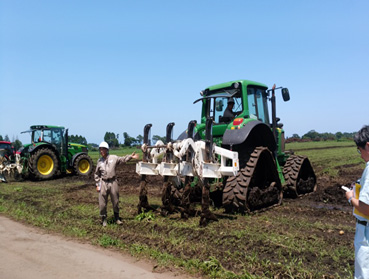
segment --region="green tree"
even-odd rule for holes
[[[132,137],[131,138],[127,132],[125,132],[123,133],[124,141],[124,146],[131,146],[135,144],[136,143],[136,139]]]
[[[158,135],[154,135],[152,138],[153,142],[154,145],[158,140],[160,140],[164,143],[166,143],[166,137],[162,137]]]
[[[312,130],[302,136],[303,139],[320,140],[320,134],[314,130]]]
[[[87,141],[86,138],[80,135],[71,135],[69,136],[68,137],[68,141],[71,142],[80,144],[87,145]]]
[[[0,136],[0,141],[4,141],[4,140],[1,134]]]
[[[343,133],[339,132],[338,131],[335,135],[336,140],[341,140],[342,136],[343,138]]]
[[[18,139],[16,139],[13,143],[13,145],[15,149],[15,150],[19,150],[22,146],[22,142]]]
[[[138,135],[136,138],[136,143],[138,144],[142,144],[143,142],[143,136],[142,135]]]
[[[10,140],[8,136],[9,135],[5,135],[4,141],[9,141],[10,143]]]
[[[343,138],[348,139],[353,139],[353,138],[356,133],[357,132],[347,133],[349,132],[344,132],[343,134]]]
[[[116,137],[115,133],[110,132],[106,132],[104,137],[104,141],[106,141],[109,145],[109,146],[113,148],[114,147],[118,147],[119,145],[119,143]]]

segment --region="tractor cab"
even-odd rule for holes
[[[211,86],[200,92],[201,98],[195,101],[194,103],[201,101],[202,107],[201,122],[195,127],[196,131],[200,138],[205,139],[206,120],[210,118],[213,122],[212,134],[214,142],[219,146],[224,146],[245,148],[244,143],[252,149],[258,146],[263,146],[268,147],[270,151],[274,152],[282,166],[288,157],[284,154],[284,132],[282,129],[283,124],[277,122],[280,120],[276,116],[276,105],[275,90],[281,89],[284,102],[289,100],[289,93],[287,88],[277,88],[274,86],[270,89],[264,84],[247,80],[238,80]],[[271,114],[269,114],[268,101],[270,101],[271,107]]]
[[[60,126],[40,125],[34,125],[28,130],[21,133],[31,133],[31,144],[27,146],[29,152],[41,145],[45,145],[50,144],[57,153],[64,155],[66,148],[65,132],[65,128]]]
[[[61,152],[63,148],[64,142],[63,138],[64,132],[64,127],[57,127],[47,126],[49,127],[41,126],[31,126],[32,135],[31,136],[31,140],[33,144],[36,144],[41,142],[48,143],[54,145],[59,152]]]
[[[250,121],[258,120],[268,125],[270,124],[267,102],[269,95],[266,86],[262,84],[244,80],[239,80],[241,81],[223,83],[218,85],[212,86],[201,92],[202,98],[198,99],[194,103],[202,101],[202,107],[201,124],[205,125],[207,117],[213,119],[213,137],[221,137],[227,129],[238,129],[243,125]],[[201,129],[201,125],[197,128]]]

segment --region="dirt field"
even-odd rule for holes
[[[317,177],[317,181],[318,187],[316,192],[297,199],[283,199],[283,206],[275,208],[270,210],[273,214],[288,215],[291,221],[298,220],[304,214],[306,222],[314,223],[318,221],[336,224],[337,231],[323,231],[322,234],[326,234],[327,243],[338,246],[353,242],[353,233],[338,234],[339,228],[345,226],[355,226],[355,222],[352,214],[352,207],[348,205],[343,191],[340,185],[347,185],[347,186],[361,177],[362,170],[362,166],[355,166],[345,165],[340,167],[339,172],[339,176],[334,178],[321,175]],[[120,188],[121,195],[123,198],[125,193],[133,193],[138,194],[138,186],[140,182],[139,176],[136,173],[134,164],[120,166],[117,172]],[[155,196],[160,196],[160,191],[162,184],[162,178],[158,176],[149,177],[149,198]],[[264,243],[259,243],[259,249],[266,255],[272,255],[274,247],[270,247],[270,252]],[[217,229],[219,232],[227,230],[227,223],[224,223],[225,228],[218,224]],[[311,261],[315,261],[315,256],[311,255]],[[329,265],[331,263],[327,262],[323,264]],[[253,248],[258,250],[258,246]],[[319,173],[318,169],[315,173]]]
[[[164,255],[190,262],[195,259],[202,263],[211,261],[217,270],[218,263],[224,270],[242,275],[245,271],[256,278],[287,278],[290,273],[296,278],[351,278],[353,270],[353,242],[355,227],[355,221],[352,215],[352,208],[347,203],[341,185],[349,185],[360,177],[363,169],[363,164],[338,166],[338,175],[333,178],[323,174],[322,170],[316,169],[318,188],[317,192],[295,199],[284,199],[281,206],[247,217],[223,214],[221,209],[215,212],[220,222],[214,222],[205,228],[199,228],[198,224],[199,216],[181,221],[179,213],[164,218],[159,218],[153,222],[140,222],[136,220],[140,178],[135,171],[135,161],[129,164],[118,166],[117,173],[120,189],[121,216],[124,224],[120,229],[113,225],[108,225],[107,230],[101,231],[100,219],[96,213],[87,216],[81,212],[73,211],[74,206],[85,206],[97,208],[97,196],[92,175],[86,178],[71,176],[57,178],[53,181],[35,182],[25,181],[29,186],[21,191],[13,192],[15,202],[25,202],[40,214],[52,212],[53,219],[65,212],[71,212],[70,220],[56,219],[68,226],[70,221],[75,225],[84,220],[90,220],[94,223],[83,227],[88,233],[88,237],[99,238],[106,234],[113,239],[117,239],[129,246],[144,247],[151,247]],[[48,185],[50,199],[60,200],[59,193],[63,193],[64,206],[56,206],[52,204],[39,204],[34,199],[31,191],[40,191],[31,187],[33,183],[38,186]],[[159,198],[162,185],[162,176],[149,177],[148,192],[149,202],[156,208],[160,206]],[[199,276],[205,274],[209,275],[212,271],[199,269]],[[162,270],[166,271],[172,269],[164,264]],[[6,194],[2,198],[10,200],[10,196]],[[53,197],[53,189],[58,192]],[[107,208],[111,210],[110,201]],[[64,230],[57,227],[56,231]],[[217,259],[213,263],[210,259]]]

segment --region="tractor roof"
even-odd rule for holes
[[[65,128],[61,126],[47,125],[32,125],[30,128],[33,130],[47,129],[54,128],[58,128],[63,129]]]
[[[216,90],[222,88],[231,87],[234,83],[238,82],[242,84],[249,85],[254,85],[269,88],[266,85],[258,82],[247,80],[233,80],[235,81],[231,81],[215,85],[208,87],[207,89],[211,91],[212,90]]]
[[[219,93],[215,95],[209,95],[210,91],[218,90],[221,89],[234,87],[232,88],[238,88],[237,83],[246,86],[251,85],[256,86],[263,87],[267,89],[268,87],[264,84],[261,83],[248,80],[233,80],[235,81],[231,81],[211,86],[202,91],[201,91],[200,95],[203,96],[199,99],[198,99],[193,102],[194,104],[202,100],[217,97],[223,97],[228,98],[233,97],[234,94],[230,94],[230,93],[226,91]]]
[[[7,144],[11,145],[11,142],[7,141],[0,141],[0,144]]]
[[[65,128],[61,126],[45,125],[32,125],[30,128],[30,130],[24,131],[20,133],[26,133],[31,132],[37,130],[52,129],[52,128],[57,129],[63,129]]]

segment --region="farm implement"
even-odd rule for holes
[[[160,174],[163,178],[161,214],[166,215],[178,210],[185,219],[192,214],[191,203],[201,200],[202,211],[200,225],[206,225],[209,220],[217,220],[210,211],[208,205],[223,206],[226,212],[253,212],[267,209],[280,204],[284,196],[297,197],[316,191],[316,177],[308,158],[285,151],[285,145],[283,125],[276,116],[276,103],[275,90],[281,89],[283,100],[288,101],[290,97],[288,89],[274,86],[269,90],[266,85],[246,80],[238,80],[209,87],[200,93],[202,97],[193,103],[202,102],[201,122],[191,121],[187,129],[175,140],[171,139],[174,123],[168,123],[165,144],[159,141],[152,145],[149,139],[151,124],[147,124],[144,129],[144,142],[141,148],[143,152],[143,161],[136,164],[136,171],[141,177],[138,211],[150,209],[147,196],[147,176]],[[229,117],[225,111],[232,108],[233,117]],[[268,100],[271,102],[271,123],[269,116]]]
[[[13,177],[18,178],[21,171],[22,171],[22,167],[20,163],[20,158],[19,154],[16,154],[15,150],[11,143],[12,142],[4,141],[0,141],[0,182],[7,182],[6,176],[10,176]]]

